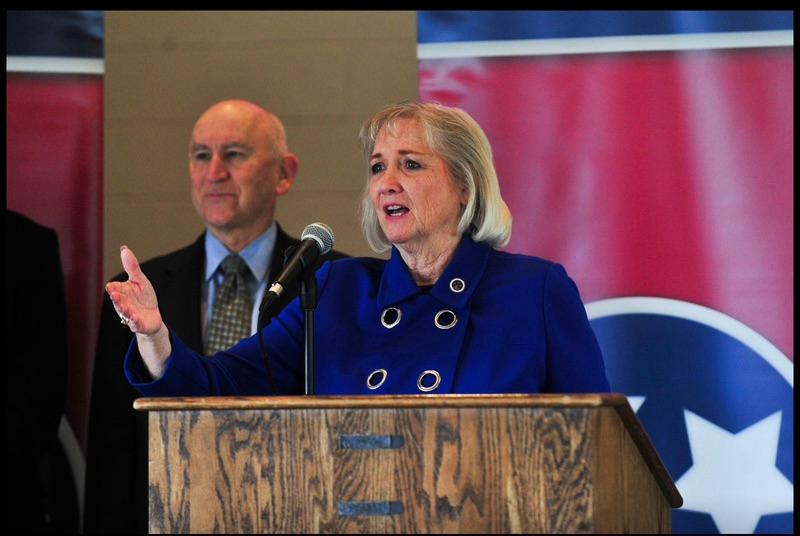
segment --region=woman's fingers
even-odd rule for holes
[[[121,246],[120,255],[125,272],[128,276],[128,280],[123,282],[108,282],[105,288],[122,323],[126,324],[135,333],[149,333],[158,329],[161,323],[160,315],[154,290],[148,279],[141,270],[138,260],[133,252],[126,246]]]
[[[137,259],[135,255],[127,246],[123,245],[120,249],[120,254],[123,268],[130,279],[137,280],[142,273]]]

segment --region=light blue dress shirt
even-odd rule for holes
[[[251,271],[251,275],[246,278],[247,286],[252,298],[253,306],[250,334],[255,333],[257,329],[258,311],[268,282],[269,268],[277,237],[277,226],[274,222],[269,228],[239,253]],[[223,275],[219,267],[222,262],[231,252],[212,232],[206,232],[205,239],[206,262],[204,278],[206,283],[202,299],[203,306],[201,309],[203,313],[202,324],[203,341],[206,341],[208,321],[211,317],[217,291],[223,280]]]

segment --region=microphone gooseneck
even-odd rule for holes
[[[265,294],[259,308],[257,336],[267,375],[267,380],[274,394],[278,394],[278,388],[275,381],[265,343],[262,330],[269,322],[271,315],[265,314],[277,300],[289,284],[299,280],[301,284],[301,295],[306,323],[305,330],[305,394],[314,394],[314,382],[313,309],[316,304],[316,289],[314,273],[311,269],[319,258],[332,250],[335,240],[333,230],[325,223],[317,222],[309,225],[302,231],[300,244],[288,250],[284,268]]]
[[[304,391],[306,395],[314,394],[315,371],[314,328],[314,310],[317,300],[316,282],[313,268],[319,258],[333,249],[335,239],[332,229],[324,223],[317,222],[309,225],[303,230],[299,245],[292,249],[281,273],[265,294],[259,307],[258,322],[258,338],[269,383],[276,395],[278,391],[274,379],[268,354],[264,343],[262,330],[269,321],[270,315],[265,314],[278,299],[288,285],[299,281],[301,289],[301,300],[305,321],[305,387]]]

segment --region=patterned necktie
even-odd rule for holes
[[[212,355],[219,351],[228,349],[250,334],[251,329],[252,299],[246,285],[245,276],[250,270],[242,258],[234,254],[229,254],[221,264],[221,269],[224,275],[223,281],[217,290],[212,317],[207,334],[206,355]]]

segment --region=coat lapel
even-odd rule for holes
[[[153,282],[154,287],[158,289],[158,300],[164,319],[191,349],[203,353],[202,333],[201,297],[202,293],[205,251],[204,245],[205,235],[203,234],[188,248],[175,258],[166,266],[160,279]]]

